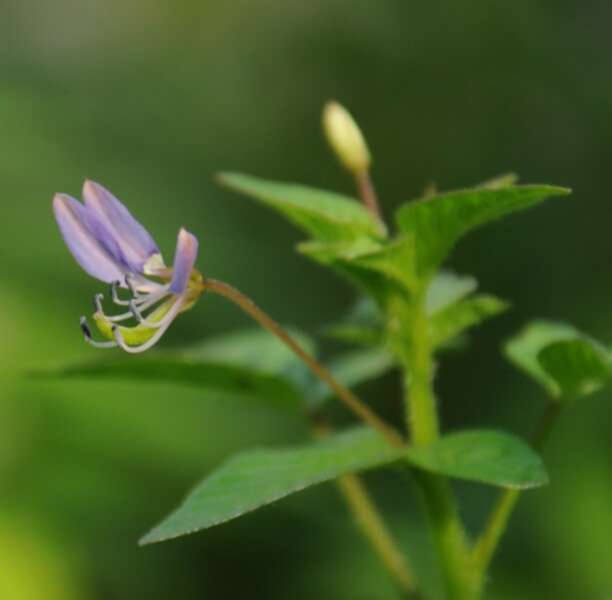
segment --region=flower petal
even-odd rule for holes
[[[65,242],[80,266],[90,275],[104,282],[109,283],[123,279],[125,272],[123,267],[98,240],[95,228],[95,221],[88,212],[85,206],[70,196],[63,194],[56,194],[53,200],[53,206],[55,217]]]
[[[182,294],[186,287],[198,253],[198,241],[196,237],[181,227],[178,237],[173,268],[173,277],[170,286],[170,291],[176,294]]]
[[[123,261],[132,271],[142,273],[146,262],[153,255],[160,254],[158,246],[143,226],[134,218],[123,204],[102,186],[90,180],[86,180],[83,187],[83,197],[86,206],[107,231],[117,245]]]

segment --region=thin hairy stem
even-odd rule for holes
[[[502,537],[506,530],[511,515],[521,494],[521,490],[506,490],[501,492],[490,515],[484,530],[473,549],[473,559],[480,576],[480,586],[484,586],[484,577]],[[535,450],[541,452],[562,411],[563,404],[556,402],[549,402],[532,435],[530,443]]]
[[[366,537],[384,565],[393,578],[404,598],[418,599],[414,585],[414,579],[409,569],[405,558],[397,546],[362,482],[356,475],[350,474],[340,477],[337,481],[338,487],[350,509],[356,522]]]
[[[415,478],[421,489],[429,516],[443,572],[448,597],[452,600],[471,600],[475,598],[474,577],[469,549],[464,528],[460,518],[455,498],[451,488],[445,478],[425,471],[416,470]],[[414,311],[411,319],[406,360],[407,381],[406,416],[414,446],[424,446],[436,441],[439,436],[439,423],[433,384],[434,366],[432,349],[429,337],[429,321],[425,307],[425,289],[415,296]]]
[[[393,579],[402,598],[409,600],[418,600],[419,596],[417,593],[413,574],[407,560],[386,524],[376,505],[359,476],[354,474],[348,474],[337,479],[337,486],[357,525],[384,566]],[[314,437],[319,438],[327,437],[332,431],[330,425],[319,418],[311,424]]]
[[[273,334],[289,347],[310,369],[314,375],[327,384],[337,397],[357,416],[367,424],[384,436],[387,441],[394,446],[399,447],[404,446],[404,441],[395,429],[384,421],[348,389],[338,382],[328,370],[319,363],[294,340],[285,330],[251,300],[241,292],[225,283],[214,279],[206,279],[203,284],[204,290],[218,294],[230,300],[261,325]]]

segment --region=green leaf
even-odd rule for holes
[[[426,301],[427,312],[431,315],[444,308],[458,301],[467,296],[477,289],[477,282],[475,278],[471,276],[464,276],[458,275],[449,271],[439,271],[431,282],[427,290]]]
[[[298,250],[303,254],[324,265],[334,269],[362,291],[371,296],[380,306],[384,306],[390,296],[397,292],[398,286],[387,275],[369,266],[365,266],[359,262],[358,258],[379,250],[381,245],[367,238],[361,238],[356,240],[332,243],[318,242],[306,242],[298,245]]]
[[[277,210],[297,226],[319,240],[328,241],[348,240],[364,236],[379,238],[383,235],[379,224],[359,201],[331,192],[288,183],[274,182],[236,173],[223,173],[218,177],[221,183],[231,189],[249,196]]]
[[[548,394],[553,398],[563,401],[583,396],[603,386],[611,376],[611,353],[601,344],[567,324],[544,321],[535,321],[527,326],[516,336],[505,344],[505,354],[510,361],[544,387]]]
[[[437,269],[459,239],[473,229],[518,210],[522,210],[541,202],[547,197],[565,195],[570,191],[564,188],[540,185],[512,186],[492,188],[477,188],[441,194],[424,200],[414,201],[402,206],[397,213],[397,222],[403,232],[414,236],[417,256],[417,272],[423,277],[428,277]]]
[[[303,405],[301,394],[288,380],[281,376],[259,373],[250,369],[213,362],[192,359],[178,355],[158,353],[140,357],[88,361],[35,374],[36,377],[53,378],[79,378],[171,383],[198,387],[207,394],[228,393],[274,406],[295,409]]]
[[[152,352],[143,356],[111,358],[82,362],[34,373],[38,378],[80,378],[156,382],[195,386],[208,395],[223,393],[277,407],[296,410],[318,406],[333,397],[329,387],[315,377],[305,365],[281,342],[266,331],[259,329],[251,329],[226,334],[206,340],[178,353]],[[382,375],[395,364],[389,354],[378,348],[368,348],[344,353],[332,359],[327,366],[338,380],[346,386],[351,387]],[[293,338],[311,354],[316,354],[312,340],[300,332],[289,329]]]
[[[326,326],[323,331],[326,336],[347,342],[367,346],[382,345],[385,337],[384,326],[380,311],[375,303],[371,298],[364,296],[359,299],[343,318],[336,322]]]
[[[59,367],[34,374],[39,377],[52,378],[82,377],[114,380],[118,379],[138,381],[171,383],[198,387],[206,394],[226,393],[278,407],[296,409],[304,406],[302,387],[306,378],[312,384],[309,371],[293,353],[278,340],[263,330],[248,330],[224,335],[206,341],[181,352],[152,352],[142,356],[99,359]],[[291,332],[306,349],[313,351],[313,343],[301,333]]]
[[[433,347],[437,348],[448,343],[469,328],[473,327],[507,310],[509,304],[493,296],[483,294],[465,299],[450,305],[434,314],[431,320],[431,334]]]
[[[415,250],[414,239],[410,236],[404,236],[385,243],[381,243],[379,248],[359,253],[350,259],[353,263],[367,269],[380,273],[401,286],[409,293],[415,290],[418,284],[415,266]]]
[[[612,375],[612,358],[608,350],[592,340],[584,339],[554,342],[541,351],[538,356],[539,361],[543,368],[558,385],[562,397],[571,399],[585,396],[602,388],[610,379]]]
[[[538,454],[527,444],[516,436],[503,432],[491,430],[471,430],[445,435],[432,445],[408,449],[408,460],[415,466],[424,470],[450,477],[508,488],[526,489],[546,484],[548,479],[544,466]]]
[[[305,446],[273,449],[258,449],[245,451],[227,461],[200,483],[179,508],[141,540],[142,544],[158,542],[195,532],[230,520],[313,485],[336,478],[342,475],[388,464],[400,458],[405,451],[392,447],[374,431],[363,428],[357,428]]]

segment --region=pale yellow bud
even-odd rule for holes
[[[325,105],[323,112],[323,128],[329,143],[342,164],[350,171],[357,174],[368,170],[371,162],[371,156],[365,140],[361,131],[350,113],[341,105],[333,100]]]

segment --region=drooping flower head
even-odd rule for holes
[[[131,353],[141,352],[153,346],[162,336],[176,316],[192,306],[204,289],[202,276],[194,267],[198,251],[198,240],[184,228],[179,231],[173,266],[167,267],[157,245],[149,233],[130,213],[125,206],[106,189],[93,181],[86,180],[83,187],[83,203],[65,194],[56,194],[53,200],[54,213],[64,240],[79,265],[91,276],[111,285],[111,296],[114,303],[127,309],[121,314],[111,316],[106,314],[102,307],[103,295],[98,293],[94,298],[95,311],[93,318],[99,330],[108,341],[94,342],[85,316],[81,318],[81,328],[87,341],[97,347],[120,347]],[[129,297],[121,299],[119,288],[128,289]],[[132,321],[132,326],[120,324]]]

